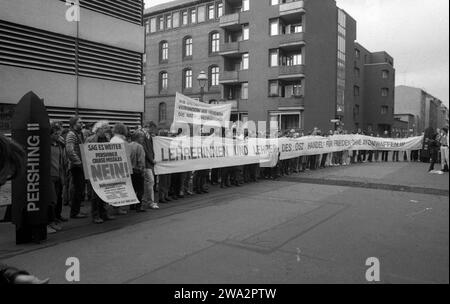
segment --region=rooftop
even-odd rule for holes
[[[193,5],[197,4],[208,1],[206,0],[174,0],[169,2],[149,7],[149,8],[145,9],[144,14],[145,15],[150,15],[164,11],[183,7],[189,5]]]

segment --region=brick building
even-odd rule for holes
[[[145,12],[147,38],[145,119],[157,121],[172,121],[175,92],[179,92],[198,99],[200,90],[196,77],[203,71],[207,72],[209,80],[204,101],[212,103],[231,103],[233,107],[232,120],[272,121],[284,130],[301,129],[307,132],[317,127],[325,131],[336,128],[331,121],[338,118],[344,123],[344,128],[350,131],[370,127],[383,131],[391,128],[393,121],[393,103],[395,76],[392,57],[385,52],[371,53],[356,43],[356,21],[344,11],[338,8],[333,0],[318,1],[314,0],[294,1],[271,0],[263,1],[250,0],[198,1],[177,0],[149,8]]]
[[[415,124],[417,127],[417,131],[420,135],[426,128],[431,127],[435,129],[437,128],[441,128],[449,124],[448,108],[443,103],[443,102],[434,96],[422,89],[418,88],[401,85],[396,87],[395,92],[395,114],[403,114],[407,113],[415,116]]]

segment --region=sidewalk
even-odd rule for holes
[[[355,164],[347,166],[332,167],[313,171],[309,171],[287,178],[290,180],[296,180],[300,182],[345,186],[364,187],[365,184],[371,188],[376,188],[388,190],[404,191],[442,195],[448,195],[449,191],[449,174],[440,175],[428,173],[429,164],[423,163],[400,162],[396,163],[389,162],[383,163],[369,163]],[[440,164],[435,166],[435,169],[440,169]]]
[[[341,167],[334,167],[301,173],[281,178],[280,181],[313,184],[323,184],[350,187],[360,187],[386,190],[403,191],[448,196],[449,186],[448,174],[442,175],[427,174],[428,164],[399,162],[401,163],[367,163]],[[132,210],[128,215],[120,216],[115,220],[101,225],[94,225],[91,218],[70,221],[63,224],[63,231],[50,235],[47,241],[41,244],[15,245],[15,227],[10,223],[0,223],[0,260],[16,255],[55,245],[61,243],[124,228],[128,226],[181,213],[210,204],[229,199],[233,194],[232,188],[224,190],[214,185],[210,190],[210,194],[204,195],[197,195],[162,205],[160,210],[149,210],[141,215]],[[81,210],[90,215],[90,203],[85,201]],[[63,207],[63,216],[68,217],[70,209],[67,205]],[[2,220],[6,208],[0,206],[0,217]],[[260,183],[266,183],[270,186],[271,181],[260,181]],[[240,189],[245,189],[245,185]],[[411,191],[412,187],[416,188]]]

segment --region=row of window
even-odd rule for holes
[[[384,79],[389,79],[390,73],[390,71],[388,70],[382,70],[381,73],[381,78]],[[356,79],[360,78],[361,75],[360,68],[356,67],[354,69],[354,75]]]
[[[384,97],[388,97],[389,95],[389,88],[382,88],[381,91],[381,96]],[[354,86],[354,96],[356,97],[360,96],[360,87],[358,86]]]
[[[280,49],[270,49],[269,52],[269,67],[284,66],[288,66],[303,65],[303,59],[302,50],[298,51],[284,51]],[[166,40],[159,43],[159,58],[160,63],[164,63],[168,62],[169,58],[169,44]],[[188,36],[183,39],[183,58],[192,57],[193,53],[193,41],[192,37]],[[220,48],[220,34],[216,32],[212,32],[210,36],[210,52],[215,53],[219,52]],[[247,70],[249,67],[249,53],[243,53],[241,57],[240,66],[240,70]]]
[[[302,97],[304,93],[303,89],[303,85],[301,80],[287,82],[276,80],[269,80],[269,97],[282,97],[286,98],[295,97]],[[240,99],[248,99],[248,83],[246,82],[240,84],[238,88],[240,92],[237,95],[236,88],[230,87],[233,92],[226,93],[227,99],[235,99],[239,95]],[[219,86],[220,81],[220,68],[217,66],[212,66],[208,69],[209,73],[209,87]],[[188,68],[183,71],[183,83],[182,81],[183,90],[192,89],[194,80],[192,69]],[[160,94],[167,93],[169,86],[169,75],[167,71],[162,71],[159,75],[159,90]]]
[[[219,2],[191,8],[187,10],[183,10],[169,13],[155,17],[150,18],[146,23],[146,33],[154,33],[160,31],[168,30],[194,24],[201,23],[211,20],[215,20],[223,16],[224,12],[224,8],[223,3]]]
[[[220,34],[217,32],[213,32],[210,34],[209,53],[218,53],[220,50]],[[169,41],[161,41],[159,45],[159,63],[166,63],[169,59]],[[184,58],[188,58],[193,56],[193,38],[190,36],[186,36],[188,37],[183,38],[183,49],[182,53]]]
[[[389,106],[381,106],[380,110],[380,114],[383,115],[387,115],[389,112]],[[359,105],[355,105],[353,111],[353,115],[356,116],[360,114],[360,107]]]
[[[183,78],[182,86],[183,90],[192,89],[194,80],[193,70],[191,68],[187,68],[182,71],[182,80]],[[211,66],[208,70],[209,77],[208,78],[209,82],[208,86],[211,87],[218,86],[220,79],[220,68],[217,66]],[[163,92],[167,92],[169,85],[169,75],[167,71],[162,71],[159,75],[159,89],[160,93]]]

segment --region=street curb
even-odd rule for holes
[[[287,181],[304,183],[308,184],[327,185],[335,186],[352,187],[369,189],[382,190],[394,191],[399,192],[408,192],[413,193],[434,195],[443,196],[449,196],[449,190],[431,188],[389,184],[378,183],[368,182],[363,182],[344,180],[322,179],[317,178],[295,177],[284,177],[279,179],[279,181]]]

